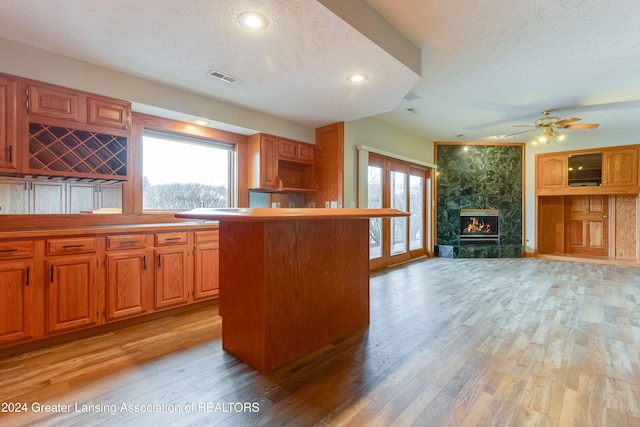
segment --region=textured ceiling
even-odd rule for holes
[[[315,0],[211,0],[106,0],[94,3],[84,0],[5,0],[0,3],[0,37],[33,46],[313,126],[374,115],[386,121],[436,140],[479,140],[514,131],[513,125],[534,123],[544,109],[554,109],[559,117],[575,116],[583,118],[583,123],[601,123],[599,130],[575,132],[640,129],[640,5],[634,0],[494,0],[490,3],[459,0],[365,0],[422,51],[422,73],[420,77],[364,35]],[[259,33],[239,28],[236,16],[245,10],[259,10],[269,18],[270,27]],[[355,70],[366,71],[370,79],[358,87],[347,82],[346,75]],[[206,76],[214,68],[240,79],[233,85]],[[410,101],[402,99],[409,91],[418,98]]]

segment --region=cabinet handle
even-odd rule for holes
[[[9,162],[11,165],[12,161],[12,145],[10,145],[8,146],[9,154]]]
[[[1,251],[0,249],[0,253],[8,253],[15,252],[18,250],[16,249],[2,249]]]
[[[174,237],[172,238],[167,238],[164,240],[171,241],[181,240],[181,237]]]
[[[85,246],[84,244],[77,244],[73,245],[63,245],[62,248],[65,249],[74,249],[81,248]]]
[[[129,241],[122,241],[118,244],[123,245],[132,245],[138,243],[138,241],[136,240],[133,240]]]
[[[147,269],[146,262],[146,255],[143,255],[143,270],[146,270]]]
[[[30,284],[30,267],[27,267],[26,270],[26,280],[25,285],[28,287]]]
[[[162,256],[158,255],[158,268],[161,268],[161,257]]]
[[[266,181],[266,172],[264,172],[263,175],[263,181]]]
[[[52,265],[50,269],[50,283],[53,283],[54,281],[54,266]]]

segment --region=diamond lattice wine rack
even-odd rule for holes
[[[127,137],[117,136],[88,131],[60,127],[34,123],[29,123],[29,169],[31,173],[91,178],[102,178],[123,180],[127,179],[126,160]]]

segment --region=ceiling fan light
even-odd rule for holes
[[[558,141],[563,141],[565,139],[565,135],[559,132],[555,132],[555,137],[556,137]]]

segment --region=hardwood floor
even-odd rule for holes
[[[215,305],[89,338],[0,359],[0,403],[26,403],[28,412],[19,414],[0,413],[0,425],[74,426],[123,425],[148,426],[256,425],[327,426],[411,426],[640,426],[640,268],[543,259],[435,259],[413,263],[371,276],[371,322],[368,328],[340,339],[308,356],[263,376],[221,350],[221,321]],[[37,405],[57,405],[36,413]],[[55,413],[51,410],[67,408],[69,413]]]

